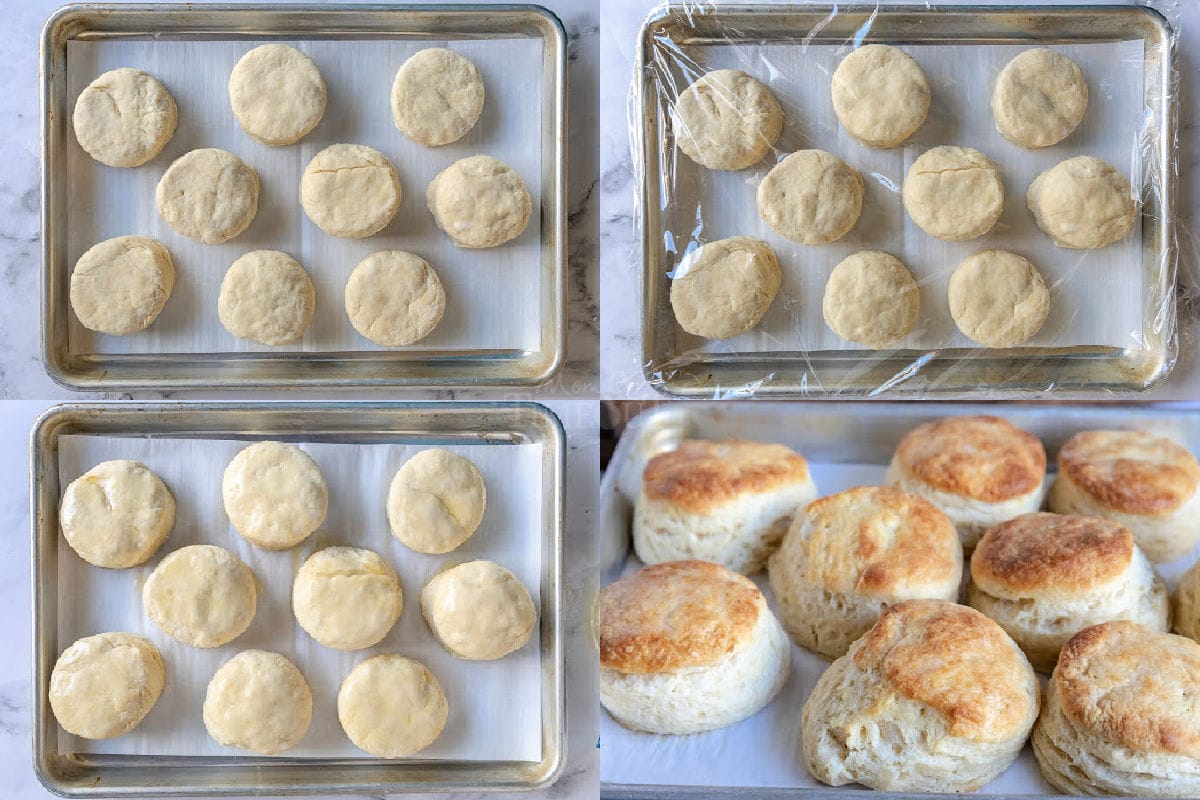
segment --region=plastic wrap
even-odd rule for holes
[[[1174,22],[1150,7],[929,7],[700,4],[670,4],[651,11],[640,32],[630,118],[643,253],[642,376],[658,390],[681,396],[971,395],[1135,391],[1152,387],[1169,375],[1177,356],[1177,233],[1172,209],[1176,173]],[[733,339],[707,340],[685,332],[677,323],[669,301],[670,281],[687,256],[705,243],[736,235],[760,238],[774,249],[783,271],[782,288],[757,327]],[[680,93],[711,69],[742,69],[767,85],[784,109],[783,133],[761,162],[744,170],[717,171],[700,166],[676,147],[671,109]],[[829,82],[836,66],[853,48],[873,43],[897,44],[919,62],[929,81],[933,98],[927,119],[907,141],[892,149],[874,149],[850,137],[834,114]],[[988,249],[1010,250],[1032,261],[1052,292],[1049,318],[1039,332],[1020,347],[984,349],[959,332],[951,318],[946,292],[950,276],[964,257]],[[1065,159],[1086,154],[1108,161],[1131,180],[1139,213],[1129,236],[1097,251],[1061,249],[1037,227],[1024,199],[1034,177]],[[806,147],[831,151],[857,170],[864,179],[863,211],[851,232],[829,245],[805,246],[778,235],[758,214],[754,195],[761,179],[781,158]],[[924,233],[905,212],[900,195],[906,172],[918,156],[936,145],[962,145],[980,150],[998,164],[1005,190],[1004,212],[992,231],[968,242],[944,242]],[[995,128],[990,102],[995,75],[1018,52],[1043,45],[1060,51],[1079,63],[1089,86],[1089,105],[1082,123],[1059,144],[1033,151],[1010,143]],[[921,314],[912,333],[893,347],[872,349],[840,339],[826,324],[821,310],[825,284],[834,266],[852,253],[880,249],[903,260],[920,286]]]

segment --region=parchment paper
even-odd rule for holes
[[[219,745],[205,733],[201,712],[207,684],[218,667],[242,649],[276,650],[294,661],[306,677],[313,695],[313,720],[302,743],[279,756],[372,758],[348,741],[337,719],[336,694],[351,667],[373,655],[395,651],[423,662],[436,675],[448,699],[449,715],[443,734],[415,759],[538,761],[541,757],[541,672],[538,628],[524,648],[496,662],[462,662],[445,651],[429,632],[420,612],[419,590],[443,566],[486,557],[510,569],[528,588],[540,609],[541,545],[541,444],[445,446],[471,459],[481,470],[487,489],[487,507],[479,530],[458,550],[438,557],[411,552],[391,534],[385,512],[387,491],[397,468],[424,446],[323,444],[300,444],[319,464],[329,487],[329,514],[320,529],[294,549],[271,553],[250,546],[231,528],[222,503],[221,480],[225,466],[249,441],[65,436],[60,439],[60,478],[63,486],[102,460],[125,458],[140,460],[167,482],[176,499],[178,516],[169,539],[148,563],[125,571],[91,567],[63,543],[59,559],[59,640],[63,647],[80,637],[106,631],[129,631],[149,638],[162,652],[168,676],[163,693],[146,719],[131,734],[111,740],[88,741],[60,731],[60,751],[166,755],[255,755]],[[312,552],[335,544],[375,550],[398,571],[405,597],[401,619],[379,645],[345,653],[318,645],[296,624],[291,608],[292,581],[301,564]],[[233,551],[255,572],[260,586],[257,613],[250,628],[231,643],[215,649],[194,648],[171,639],[144,614],[140,593],[147,577],[164,555],[190,544],[215,544]]]
[[[130,65],[153,73],[170,90],[180,109],[175,136],[159,156],[139,168],[109,168],[91,159],[68,131],[67,167],[70,178],[67,255],[71,270],[80,255],[96,242],[119,235],[143,234],[160,240],[172,254],[177,272],[175,288],[160,317],[144,332],[122,337],[93,334],[71,316],[69,343],[71,353],[183,353],[396,350],[375,345],[351,328],[344,309],[343,290],[352,268],[367,255],[381,249],[406,249],[426,259],[436,270],[448,295],[445,315],[431,336],[403,350],[417,352],[472,349],[536,349],[539,340],[541,249],[539,214],[542,160],[540,132],[542,44],[538,38],[480,40],[315,40],[286,42],[312,57],[327,85],[328,107],[320,125],[295,146],[273,147],[256,142],[241,130],[230,108],[226,81],[238,59],[262,41],[69,41],[67,88],[72,99],[101,72]],[[257,215],[247,231],[221,246],[197,243],[175,232],[158,214],[154,200],[157,181],[175,158],[202,146],[232,151],[258,172],[261,190]],[[304,168],[320,149],[338,142],[365,144],[380,150],[397,166],[402,188],[402,202],[394,221],[376,236],[355,240],[330,237],[308,220],[299,203],[299,182]],[[461,249],[436,227],[424,201],[430,179],[456,160],[476,154],[491,154],[508,164],[523,178],[535,209],[527,229],[516,239],[496,249]],[[309,273],[317,293],[313,322],[299,342],[275,348],[235,337],[223,328],[216,313],[220,284],[228,267],[240,256],[255,249],[279,249],[295,257]],[[480,120],[461,141],[429,149],[407,139],[395,128],[390,109],[390,88],[398,66],[419,49],[438,46],[451,48],[473,60],[483,75],[487,97]]]

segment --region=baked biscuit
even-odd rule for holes
[[[874,789],[901,792],[963,792],[976,790],[999,775],[1017,758],[1039,711],[1039,683],[1023,653],[998,625],[973,609],[939,600],[910,600],[886,608],[874,626],[822,674],[802,711],[802,751],[807,769],[818,781],[835,786],[858,782]]]
[[[720,728],[750,717],[770,702],[788,679],[791,663],[790,648],[785,632],[768,607],[761,591],[748,579],[707,561],[680,561],[649,566],[602,589],[599,602],[600,700],[615,720],[631,729],[664,734],[689,734]]]
[[[1060,792],[1083,795],[1115,795],[1133,797],[1200,797],[1200,645],[1184,637],[1152,631],[1129,621],[1111,621],[1082,630],[1065,645],[1047,688],[1045,706],[1032,735],[1033,751],[1045,779]]]
[[[1200,466],[1189,451],[1171,440],[1140,431],[1101,430],[1078,433],[1065,443],[1058,453],[1058,474],[1049,494],[1050,511],[1102,517],[1116,522],[1130,529],[1138,545],[1152,562],[1172,561],[1192,551],[1200,537]]]
[[[638,556],[646,565],[691,558],[714,562],[736,572],[752,574],[764,568],[766,560],[788,528],[794,514],[817,495],[805,458],[785,446],[732,440],[721,442],[685,440],[675,449],[655,456],[648,462],[642,476],[642,487],[634,506],[633,543]]]
[[[1044,448],[1036,437],[995,416],[960,416],[923,423],[903,437],[888,468],[887,481],[907,492],[925,497],[944,511],[954,524],[965,548],[972,549],[987,528],[1021,514],[1039,510],[1042,501],[1046,461]]]
[[[1173,597],[1172,608],[1172,630],[1176,633],[1200,642],[1200,562],[1197,562],[1181,577]]]
[[[785,628],[797,644],[830,658],[839,657],[874,624],[885,605],[906,599],[921,598],[957,600],[963,567],[962,548],[952,522],[929,501],[891,487],[857,487],[814,501],[797,514],[781,545],[769,561],[770,584]]]
[[[780,104],[768,87],[742,70],[715,70],[702,76],[681,93],[672,109],[672,120],[677,146],[692,160],[705,167],[716,170],[738,170],[757,164],[772,147],[782,131],[783,113]]]
[[[1101,622],[1120,619],[1131,620],[1158,631],[1167,631],[1169,614],[1167,588],[1136,544],[1128,528],[1100,518],[1031,512],[999,525],[986,532],[971,556],[968,603],[1001,625],[1024,651],[1037,671],[1051,672],[1063,645],[1079,630]]]

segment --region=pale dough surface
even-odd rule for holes
[[[152,238],[141,236],[122,236],[100,242],[85,252],[77,262],[71,276],[69,294],[71,306],[82,325],[90,330],[111,335],[125,335],[144,330],[156,320],[174,288],[175,272],[170,254],[162,244]]]
[[[326,233],[340,238],[364,238],[379,232],[392,221],[400,205],[402,194],[399,176],[395,167],[381,152],[365,145],[340,143],[329,146],[316,154],[306,167],[301,179],[300,192],[301,203],[308,218]]]
[[[400,541],[417,552],[435,554],[450,552],[467,540],[474,532],[482,520],[486,502],[486,492],[483,479],[478,469],[469,459],[447,450],[429,449],[418,453],[403,464],[394,477],[388,494],[387,511],[390,527]]]
[[[293,611],[300,626],[321,645],[340,650],[354,650],[372,646],[384,638],[400,616],[403,606],[403,596],[399,578],[395,571],[382,557],[370,550],[348,547],[330,547],[310,555],[297,573],[293,588]]]
[[[123,735],[134,729],[151,710],[161,693],[165,679],[165,669],[161,655],[151,642],[139,636],[127,633],[102,633],[77,640],[60,655],[51,673],[48,697],[53,712],[60,725],[69,732],[86,739],[108,739]]]
[[[419,662],[397,654],[382,654],[366,660],[357,665],[342,683],[337,699],[339,721],[350,740],[359,748],[378,757],[395,758],[414,754],[432,744],[441,733],[448,715],[448,704],[441,686],[431,671]]]
[[[744,71],[725,69],[707,73],[682,92],[673,107],[672,114],[676,141],[680,149],[698,164],[715,170],[738,170],[757,164],[772,147],[782,132],[783,114],[780,104],[768,87]]]
[[[443,286],[436,272],[428,262],[412,253],[396,250],[386,250],[372,253],[356,265],[347,282],[344,294],[345,309],[353,328],[368,339],[383,346],[405,346],[425,338],[436,328],[445,311],[446,297]]]
[[[902,191],[903,204],[911,219],[928,234],[944,241],[963,241],[981,236],[989,231],[999,219],[1003,210],[1004,196],[1003,184],[996,164],[981,152],[972,148],[953,146],[938,146],[926,151],[913,162],[906,176]]]
[[[254,572],[234,554],[223,548],[210,545],[193,545],[181,548],[167,555],[147,578],[142,591],[143,603],[147,616],[169,635],[183,643],[202,648],[219,647],[238,637],[249,627],[255,616],[257,603],[257,587]]]
[[[427,205],[437,224],[457,245],[467,248],[485,248],[499,246],[519,236],[526,229],[532,210],[531,200],[522,178],[505,163],[491,156],[478,155],[458,160],[434,177],[427,189]]]
[[[279,43],[268,43],[254,48],[243,55],[232,70],[228,83],[229,98],[235,116],[244,131],[257,141],[270,145],[289,145],[298,141],[315,128],[325,113],[327,99],[326,86],[318,68],[311,58],[293,47]]]
[[[451,143],[461,138],[475,125],[483,109],[485,90],[482,76],[474,63],[464,56],[444,48],[425,48],[407,59],[396,73],[391,92],[391,107],[396,126],[405,136],[423,145],[434,147]]]
[[[1040,229],[1048,235],[1061,247],[1076,249],[1093,249],[1105,247],[1124,238],[1131,231],[1136,215],[1136,207],[1129,181],[1112,166],[1097,158],[1085,155],[1067,159],[1039,175],[1031,184],[1027,193],[1027,205]]]
[[[711,339],[729,338],[749,331],[759,322],[775,298],[781,285],[782,273],[775,253],[768,244],[752,237],[736,236],[708,243],[693,251],[679,267],[671,283],[670,300],[676,319],[682,328],[689,333]]]
[[[997,130],[1008,140],[1020,146],[1033,149],[1047,147],[1065,139],[1083,119],[1088,103],[1088,87],[1081,69],[1073,60],[1055,50],[1037,48],[1024,51],[1012,59],[997,76],[991,102]]]
[[[459,565],[438,573],[422,588],[420,596],[422,613],[434,635],[449,652],[460,658],[475,660],[496,660],[516,650],[528,642],[537,618],[537,613],[528,590],[510,571],[492,561],[480,560]]]
[[[757,191],[757,207],[762,218],[779,234],[793,241],[810,245],[828,244],[842,237],[853,228],[861,213],[863,194],[863,183],[861,175],[838,157],[826,151],[811,149],[794,152],[775,165],[759,184]]]
[[[304,736],[310,724],[312,713],[312,696],[306,680],[294,663],[279,653],[258,650],[245,650],[234,656],[217,670],[208,685],[203,708],[203,721],[210,735],[220,744],[266,755],[276,754],[294,747]]]
[[[856,48],[840,62],[832,77],[831,90],[834,110],[843,127],[855,138],[872,147],[890,148],[908,139],[924,122],[930,106],[930,87],[924,72],[916,60],[899,48],[887,45],[872,44]]]
[[[319,466],[308,454],[294,445],[271,441],[262,441],[249,446],[238,453],[226,468],[222,485],[224,505],[231,522],[239,534],[256,546],[270,550],[287,549],[301,542],[321,525],[325,518],[328,505],[328,490]]]
[[[179,113],[172,95],[156,78],[141,70],[133,68],[119,68],[102,74],[89,84],[77,98],[73,115],[73,124],[76,138],[82,148],[95,160],[112,167],[135,167],[145,163],[157,156],[174,135]]]
[[[222,282],[218,302],[218,312],[222,325],[234,336],[254,340],[267,345],[283,345],[299,339],[310,324],[315,310],[315,289],[306,271],[294,258],[280,251],[256,250],[241,256],[231,265]]]
[[[174,524],[176,507],[174,497],[160,478],[142,463],[130,460],[113,460],[100,463],[70,483],[63,494],[59,514],[61,528],[68,544],[84,560],[96,566],[117,569],[135,566],[149,560],[168,537]]]
[[[822,306],[825,322],[835,333],[845,339],[874,348],[882,348],[908,335],[919,318],[920,296],[918,285],[905,265],[891,254],[877,251],[863,251],[847,257],[834,268],[826,285]]]
[[[207,244],[223,243],[241,234],[256,216],[260,186],[257,173],[237,156],[227,151],[215,148],[203,148],[188,152],[174,161],[161,178],[156,188],[156,205],[161,216],[174,230],[190,239]]]
[[[965,336],[986,347],[1000,348],[1016,346],[1034,336],[1041,328],[1049,315],[1051,296],[1043,278],[1034,265],[1022,257],[1008,251],[991,250],[978,253],[964,260],[953,273],[949,283],[948,297],[952,318]]]

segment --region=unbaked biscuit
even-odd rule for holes
[[[238,637],[250,626],[256,613],[257,587],[254,572],[234,554],[223,548],[210,545],[194,545],[181,548],[167,555],[147,578],[142,590],[143,605],[147,616],[169,635],[183,643],[202,648],[220,647]]]
[[[486,504],[486,487],[478,468],[467,458],[446,450],[434,448],[420,451],[405,462],[393,477],[387,500],[387,516],[394,535],[409,548],[421,553],[440,554],[455,550],[473,534],[482,520]]]
[[[149,161],[159,154],[174,135],[179,113],[172,95],[157,79],[142,70],[133,68],[119,68],[104,73],[91,82],[77,98],[73,114],[73,127],[80,146],[95,160],[112,167],[136,167]]]
[[[396,654],[384,654],[367,659],[356,666],[342,683],[337,698],[338,718],[346,734],[357,747],[377,757],[394,758],[415,754],[432,744],[442,732],[448,715],[448,703],[442,688],[433,673],[421,662]]]
[[[463,55],[444,48],[425,48],[407,59],[397,72],[391,90],[391,109],[396,126],[407,137],[421,144],[432,147],[449,144],[463,137],[476,123],[483,109],[485,94],[483,79],[476,65]]]
[[[310,456],[294,445],[271,441],[263,441],[250,445],[239,452],[225,469],[222,485],[222,493],[225,509],[234,527],[241,536],[260,548],[271,550],[287,549],[301,542],[321,525],[325,518],[328,505],[328,490],[320,468]]]
[[[174,524],[176,507],[174,497],[160,478],[142,463],[130,460],[104,461],[71,482],[64,492],[59,511],[59,522],[67,543],[84,560],[96,566],[117,569],[137,566],[152,557],[169,535]]]
[[[1041,173],[1031,184],[1026,195],[1027,205],[1039,228],[1053,239],[1059,247],[1076,249],[1094,249],[1106,247],[1124,238],[1132,229],[1137,210],[1129,181],[1112,166],[1097,158],[1085,155],[1068,159]]]
[[[531,200],[523,180],[510,166],[491,156],[478,155],[458,160],[434,177],[427,189],[427,206],[437,224],[458,246],[466,248],[487,248],[499,246],[519,236],[526,229],[532,210]]]
[[[90,330],[111,335],[125,335],[144,330],[158,318],[174,287],[175,271],[170,254],[162,244],[152,238],[141,236],[121,236],[100,242],[85,252],[76,263],[70,279],[69,298],[71,306],[82,325]]]
[[[403,346],[415,343],[432,333],[441,320],[445,310],[446,300],[445,290],[436,272],[428,262],[412,253],[396,250],[385,250],[370,254],[356,265],[347,282],[344,294],[345,310],[354,329],[374,343],[386,346]]]
[[[188,152],[174,161],[159,181],[156,188],[156,206],[161,216],[175,231],[192,240],[208,244],[219,244],[235,238],[249,226],[257,213],[260,185],[257,173],[237,156],[227,151],[215,148],[204,148]]]
[[[127,633],[102,633],[77,640],[59,656],[50,675],[48,699],[55,717],[64,730],[86,739],[108,739],[123,735],[134,729],[153,708],[164,686],[165,670],[161,655],[151,642],[139,636]]]
[[[228,80],[228,92],[233,112],[243,130],[257,141],[270,145],[289,145],[298,141],[314,129],[324,115],[327,101],[326,87],[318,67],[308,56],[295,48],[281,43],[267,43],[254,48],[243,55],[234,67]]]
[[[712,339],[725,339],[745,333],[757,325],[777,295],[782,279],[779,263],[772,248],[764,242],[747,236],[736,236],[707,243],[688,254],[676,270],[671,282],[670,300],[677,322],[687,333]]]
[[[342,650],[354,650],[372,646],[382,640],[393,627],[403,610],[403,595],[400,580],[394,569],[378,554],[370,550],[347,547],[330,547],[311,554],[298,571],[293,585],[292,606],[297,622],[314,640],[327,647]]]
[[[388,225],[396,215],[403,194],[396,167],[379,151],[364,145],[340,143],[328,146],[316,154],[304,169],[300,185],[300,201],[307,217],[327,234],[342,238],[364,238],[376,234]]]
[[[915,326],[919,317],[920,301],[919,287],[906,266],[898,259],[887,253],[876,251],[862,251],[845,258],[833,270],[826,285],[822,303],[823,316],[827,325],[841,338],[876,349],[892,345],[907,336]]]
[[[1047,147],[1063,140],[1077,127],[1086,112],[1088,100],[1088,87],[1079,65],[1061,53],[1043,47],[1023,51],[1011,60],[997,76],[991,102],[997,130],[1007,139],[1015,144],[1030,149]]]
[[[272,346],[287,344],[300,338],[311,323],[315,308],[315,289],[306,271],[294,258],[280,251],[256,250],[239,257],[227,271],[221,285],[218,302],[218,315],[223,326],[236,337],[250,339]]]
[[[628,728],[654,733],[687,734],[717,729],[750,717],[768,704],[780,691],[790,675],[791,655],[787,637],[758,588],[748,579],[707,561],[677,561],[650,566],[601,590],[599,604],[600,701],[614,719]]]
[[[1004,201],[1004,190],[998,167],[984,154],[972,148],[953,146],[938,146],[926,151],[913,162],[905,178],[902,190],[903,204],[913,222],[930,235],[945,241],[963,241],[979,237],[991,230],[1002,214]]]
[[[304,736],[310,724],[312,713],[312,695],[303,674],[289,659],[277,653],[259,650],[247,650],[239,653],[224,663],[213,676],[208,685],[202,711],[204,724],[210,735],[220,744],[266,755],[274,755],[294,747]]]
[[[493,660],[501,658],[522,647],[528,642],[537,618],[537,612],[527,588],[510,571],[491,561],[478,560],[445,569],[430,579],[422,589],[420,595],[422,614],[438,641],[454,656],[472,660]]]
[[[1050,292],[1041,274],[1033,264],[1017,254],[999,250],[988,250],[973,255],[962,261],[950,278],[948,289],[948,301],[952,317],[962,334],[985,347],[1000,348],[1014,347],[1030,339],[1040,331],[1049,315],[1051,302]]]
[[[763,83],[740,70],[723,69],[710,72],[700,77],[680,94],[670,112],[677,145],[692,160],[705,167],[717,170],[738,170],[757,164],[772,147],[782,131],[783,111],[777,99]]]
[[[859,173],[836,156],[825,151],[812,149],[794,152],[775,165],[759,184],[756,195],[757,206],[761,217],[777,233],[793,241],[810,245],[828,244],[842,237],[853,228],[861,212],[863,196],[863,180]]]
[[[879,44],[870,44],[856,48],[840,62],[832,76],[831,89],[834,110],[842,126],[855,138],[872,147],[889,148],[898,145],[910,137],[926,119],[930,105],[930,87],[924,72],[916,60],[897,47]]]

